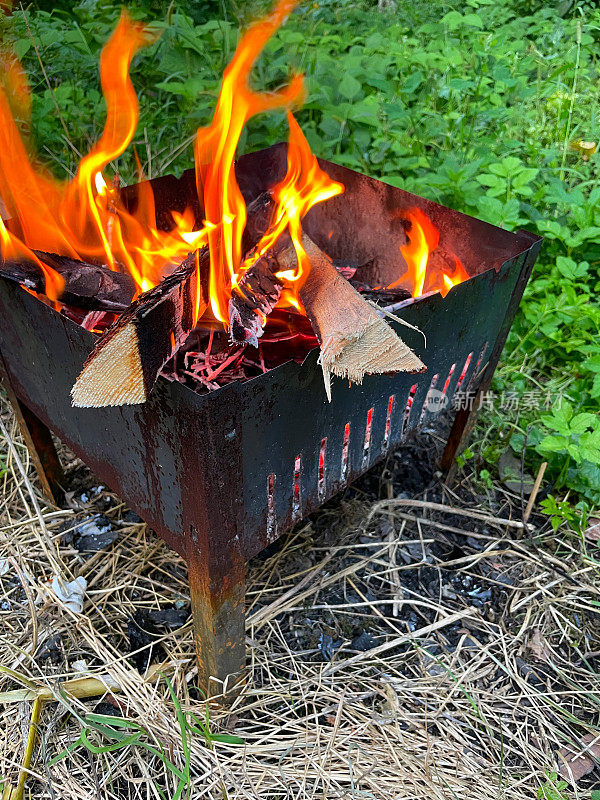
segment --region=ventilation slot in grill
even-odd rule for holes
[[[292,514],[293,518],[299,517],[301,508],[301,491],[300,487],[301,477],[301,455],[297,455],[295,460],[294,471],[294,489],[292,507]]]
[[[327,437],[324,437],[321,442],[319,454],[318,471],[318,494],[320,500],[325,496],[326,485],[325,476],[325,461],[326,453]]]
[[[267,535],[269,539],[274,539],[277,534],[277,522],[275,510],[274,495],[275,489],[276,475],[273,473],[268,476],[267,487]]]
[[[437,373],[433,375],[421,412],[419,419],[419,423],[422,423],[428,411],[437,410],[437,405],[434,405],[433,400],[436,395],[432,394],[436,391],[436,386],[439,376]]]
[[[407,428],[413,404],[418,385],[414,384],[410,389],[409,392],[406,405],[404,411],[402,429],[402,434],[403,436]]]
[[[467,357],[465,363],[458,380],[455,392],[459,392],[464,380],[467,373],[473,357],[472,351]]]
[[[456,363],[454,363],[451,368],[444,384],[442,391],[443,394],[446,395],[453,375],[456,368]]]
[[[485,342],[482,349],[470,380],[469,385],[472,385],[479,375],[480,367],[484,358],[488,346],[488,342]]]
[[[391,427],[391,418],[395,399],[395,395],[390,395],[388,403],[386,421],[383,444],[384,449],[387,447],[390,439]]]
[[[348,469],[349,440],[350,436],[350,421],[345,426],[344,432],[344,436],[342,452],[341,469],[341,479],[345,480],[347,475]]]
[[[374,410],[372,406],[367,413],[365,435],[363,449],[362,463],[364,468],[367,465],[369,457],[371,438],[372,425],[373,413]]]

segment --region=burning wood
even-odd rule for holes
[[[61,302],[87,310],[110,311],[121,312],[128,307],[135,293],[135,283],[130,275],[114,271],[99,265],[90,264],[67,257],[32,250],[34,256],[44,265],[49,267],[63,279],[64,285],[58,298]],[[46,293],[46,276],[41,266],[33,260],[5,260],[0,262],[0,275],[20,284],[33,291],[42,294]]]
[[[140,296],[101,338],[87,360],[71,392],[73,405],[79,407],[98,407],[141,403],[145,402],[163,366],[184,343],[207,304],[207,292],[202,280],[208,271],[209,250],[205,248],[188,256],[178,269],[157,286]]]
[[[365,374],[375,374],[399,372],[419,373],[426,370],[425,365],[391,328],[344,278],[335,269],[325,254],[304,233],[303,246],[310,259],[311,267],[299,294],[321,346],[321,362],[327,395],[331,401],[330,374],[346,378],[353,382],[361,383]],[[295,257],[288,250],[288,259]]]
[[[302,239],[302,245],[310,261],[310,268],[298,293],[321,347],[321,361],[328,398],[331,399],[330,376],[334,374],[360,383],[365,375],[400,371],[413,373],[422,372],[427,368],[413,352],[334,267],[331,261],[304,232]],[[229,305],[229,316],[232,343],[258,345],[258,339],[262,336],[266,319],[278,302],[283,287],[282,272],[296,273],[298,269],[297,256],[289,234],[285,231],[275,244],[246,271],[232,295]],[[268,205],[262,200],[263,211]],[[259,215],[254,215],[254,223],[259,219]],[[264,212],[263,221],[268,218]]]

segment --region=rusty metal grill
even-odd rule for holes
[[[540,239],[526,232],[509,233],[323,160],[320,166],[346,186],[345,194],[311,210],[305,224],[311,238],[335,260],[363,264],[372,255],[369,278],[373,284],[397,276],[400,266],[394,225],[400,209],[420,206],[439,229],[441,242],[449,243],[473,276],[442,298],[438,293],[392,309],[427,335],[427,347],[417,332],[390,322],[427,364],[428,372],[418,375],[369,376],[360,387],[334,381],[332,403],[327,403],[316,350],[300,365],[291,361],[247,382],[230,384],[203,396],[184,386],[160,379],[148,403],[136,407],[85,409],[71,407],[69,391],[91,349],[95,336],[19,288],[0,279],[0,349],[9,382],[19,402],[53,431],[175,549],[188,560],[200,652],[202,680],[236,671],[243,651],[243,579],[245,562],[376,462],[434,414],[433,390],[451,401],[457,391],[477,390],[489,383],[539,248]],[[282,177],[286,166],[284,145],[239,159],[237,176],[247,203]],[[180,180],[168,176],[154,182],[158,216],[167,224],[166,210],[182,210],[196,198],[193,173],[185,173]],[[452,457],[469,419],[469,411],[458,412],[447,450]],[[129,203],[135,203],[135,191],[129,192]]]

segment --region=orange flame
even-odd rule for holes
[[[303,98],[303,77],[295,75],[287,87],[271,93],[253,91],[248,82],[251,69],[264,46],[292,10],[296,0],[280,0],[270,16],[252,26],[242,38],[225,73],[211,125],[198,130],[195,147],[197,187],[200,201],[205,210],[205,223],[195,231],[193,212],[172,213],[173,227],[169,232],[157,231],[152,190],[148,183],[140,183],[135,213],[128,211],[121,201],[118,188],[107,183],[102,171],[130,145],[138,120],[138,103],[128,72],[134,54],[148,40],[148,32],[124,13],[102,53],[100,66],[102,87],[108,109],[104,133],[81,163],[73,180],[66,182],[55,181],[42,166],[31,161],[12,114],[8,97],[24,95],[19,104],[29,107],[29,96],[21,69],[8,71],[0,89],[0,193],[11,221],[1,240],[3,257],[15,257],[15,245],[8,240],[15,235],[22,244],[19,257],[32,256],[26,248],[37,248],[85,260],[100,260],[114,269],[128,269],[141,292],[153,287],[191,251],[208,242],[211,259],[209,283],[211,313],[226,325],[228,300],[242,263],[241,241],[246,219],[246,208],[233,171],[236,150],[243,127],[252,116],[280,107],[289,108]],[[280,189],[279,236],[286,224],[294,225],[293,239],[299,242],[300,218],[314,203],[342,190],[338,189],[323,193],[324,179],[312,195],[305,185],[302,200],[296,201],[292,187],[300,175],[321,174],[295,122],[290,118],[293,152],[298,159],[297,176]],[[196,319],[206,310],[197,297],[195,305]],[[290,203],[290,212],[280,209]]]
[[[288,86],[275,93],[257,93],[248,86],[249,73],[262,49],[295,6],[297,0],[280,0],[271,16],[253,25],[242,38],[230,63],[224,73],[220,92],[212,122],[207,128],[198,130],[195,149],[197,186],[199,196],[203,196],[211,261],[210,288],[211,307],[215,318],[225,323],[228,317],[227,307],[231,286],[242,260],[241,243],[246,220],[246,207],[235,177],[234,160],[237,146],[243,127],[252,116],[279,107],[287,107],[300,100],[303,93],[302,76],[295,76]]]
[[[302,231],[301,220],[313,206],[343,192],[345,188],[341,183],[334,181],[321,169],[293,115],[288,112],[289,138],[286,177],[271,192],[277,207],[269,229],[258,244],[252,258],[247,260],[242,266],[241,273],[269,250],[287,227],[297,256],[297,269],[278,272],[276,277],[286,284],[280,302],[300,308],[298,293],[310,268],[310,262],[302,244]]]
[[[125,268],[131,273],[139,290],[144,291],[155,285],[192,250],[207,240],[205,232],[193,230],[193,215],[190,211],[174,219],[174,228],[168,232],[156,229],[153,194],[149,184],[140,184],[136,213],[132,215],[123,207],[116,187],[108,185],[101,171],[129,146],[139,120],[137,98],[128,73],[132,58],[138,49],[149,40],[149,33],[123,13],[117,27],[102,52],[100,66],[102,87],[107,107],[106,123],[100,139],[81,161],[72,181],[62,182],[54,179],[43,166],[31,159],[13,115],[15,108],[29,109],[29,95],[22,71],[14,61],[5,63],[4,78],[0,85],[0,193],[8,220],[0,229],[0,251],[4,258],[29,258],[43,268],[50,291],[60,292],[62,279],[37,259],[29,248],[42,250],[90,261],[101,261],[114,269]]]
[[[430,267],[430,255],[439,245],[439,232],[427,215],[419,207],[404,212],[406,218],[411,224],[408,234],[408,243],[400,248],[408,267],[407,271],[387,288],[393,288],[400,285],[406,285],[411,291],[414,298],[422,296],[425,291],[430,292],[439,291],[443,298],[453,286],[458,284],[470,277],[457,257],[453,256],[455,263],[455,268],[451,276],[444,268],[433,271]]]
[[[416,208],[407,212],[406,216],[411,224],[408,244],[404,245],[401,250],[409,269],[409,280],[411,281],[413,297],[420,297],[423,293],[428,262],[430,253],[437,247],[439,240],[439,233],[426,215],[420,209]]]
[[[271,191],[276,204],[272,223],[252,258],[259,258],[287,228],[297,253],[298,268],[278,273],[285,287],[279,304],[301,307],[297,294],[311,265],[302,246],[302,219],[312,206],[343,192],[344,187],[324,174],[289,109],[303,98],[303,77],[295,75],[288,85],[275,92],[258,92],[249,87],[249,75],[260,53],[294,7],[297,0],[278,0],[271,15],[251,26],[240,41],[231,62],[226,68],[212,121],[197,132],[195,146],[196,182],[200,206],[204,208],[205,220],[198,229],[192,209],[171,213],[172,227],[167,231],[157,229],[153,190],[149,182],[139,183],[134,211],[124,205],[118,187],[118,177],[108,181],[103,170],[124,152],[133,139],[138,121],[138,100],[128,72],[135,53],[152,39],[151,33],[124,13],[102,52],[100,63],[101,82],[107,109],[103,134],[79,164],[75,177],[68,181],[58,181],[28,152],[27,139],[31,100],[24,73],[15,57],[0,56],[0,206],[6,218],[0,220],[0,253],[4,259],[28,259],[36,262],[46,276],[46,295],[56,301],[62,291],[63,279],[38,259],[32,249],[104,264],[131,273],[139,293],[154,287],[192,251],[207,243],[210,251],[209,303],[198,294],[193,308],[196,321],[205,314],[227,326],[229,297],[252,260],[243,261],[242,236],[246,222],[246,206],[235,177],[234,162],[242,128],[252,116],[281,107],[288,111],[289,141],[286,177]],[[402,250],[407,262],[415,297],[423,292],[429,254],[437,245],[438,233],[426,216],[416,208],[407,214],[412,223],[408,244]],[[447,290],[452,281],[463,280],[458,260],[453,276],[445,276],[440,290]]]
[[[44,274],[45,280],[45,293],[49,300],[57,302],[64,288],[64,279],[54,270],[42,263],[34,253],[15,236],[9,232],[1,216],[0,217],[0,251],[5,259],[10,260],[17,260],[34,261]]]
[[[440,293],[444,298],[452,287],[457,285],[470,278],[459,258],[454,255],[455,265],[455,269],[453,275],[451,275],[444,273],[442,277],[442,284],[439,288]]]

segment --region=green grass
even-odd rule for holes
[[[326,2],[304,3],[269,44],[254,73],[257,85],[272,87],[282,83],[294,69],[305,73],[309,97],[297,116],[315,153],[506,228],[527,228],[545,236],[545,244],[510,337],[493,387],[497,398],[511,394],[519,408],[505,409],[498,402],[484,414],[477,468],[489,470],[507,446],[525,454],[526,464],[534,472],[544,458],[558,504],[566,498],[592,506],[600,504],[600,308],[597,299],[600,256],[600,191],[597,154],[587,157],[570,146],[574,140],[599,141],[599,95],[600,11],[592,4],[474,1],[454,4],[397,1],[394,13],[378,13],[374,3]],[[190,140],[197,126],[210,120],[222,72],[235,47],[240,26],[249,16],[248,6],[216,3],[190,18],[173,3],[161,13],[161,3],[138,5],[132,12],[149,20],[161,38],[134,58],[132,73],[142,110],[134,146],[148,172],[180,171],[192,165]],[[89,0],[70,10],[16,12],[2,22],[32,80],[35,143],[43,158],[60,175],[68,175],[102,129],[104,110],[97,73],[99,53],[118,17],[119,8],[111,3]],[[254,119],[244,133],[239,149],[250,152],[287,137],[283,114]],[[127,181],[136,178],[132,148],[115,165]],[[547,510],[555,516],[567,508],[556,504]],[[548,396],[550,408],[541,407],[540,395]]]
[[[150,756],[154,756],[176,782],[174,792],[169,795],[171,800],[190,796],[191,766],[190,739],[197,735],[211,749],[216,742],[232,745],[244,745],[244,740],[239,737],[228,734],[218,734],[211,731],[208,703],[206,704],[204,720],[189,711],[183,710],[169,678],[164,676],[175,711],[183,758],[181,769],[174,765],[161,745],[156,746],[155,739],[149,731],[139,724],[120,716],[90,713],[82,717],[68,703],[65,697],[61,698],[63,703],[73,717],[77,719],[81,726],[79,736],[65,749],[50,760],[49,765],[53,765],[78,749],[84,747],[93,757],[137,747]],[[154,786],[159,796],[165,800],[167,796],[155,781]],[[223,797],[228,796],[223,788]]]

